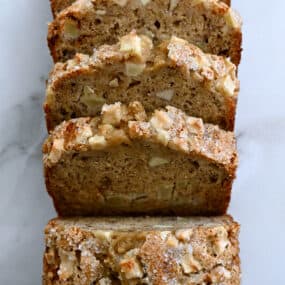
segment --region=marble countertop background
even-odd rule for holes
[[[229,211],[241,224],[241,254],[244,285],[252,285],[285,284],[284,266],[285,244],[284,220],[285,216],[285,156],[284,152],[285,142],[285,95],[284,91],[285,75],[284,69],[285,63],[285,29],[284,16],[285,4],[283,0],[268,1],[262,0],[233,0],[233,6],[242,14],[244,21],[244,46],[243,59],[239,71],[241,86],[238,108],[236,129],[240,158],[238,176],[234,186],[231,204]],[[43,230],[47,221],[55,215],[51,201],[44,189],[41,159],[41,144],[46,134],[41,106],[44,98],[45,81],[52,64],[46,44],[47,23],[51,18],[48,0],[0,0],[0,53],[1,57],[0,80],[0,185],[1,192],[0,213],[0,284],[41,285],[41,274],[43,243]]]

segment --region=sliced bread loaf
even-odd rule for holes
[[[156,285],[190,285],[209,284],[240,285],[240,277],[239,240],[238,242],[239,226],[230,216],[204,218],[200,217],[182,218],[166,217],[148,218],[83,218],[55,219],[49,222],[45,230],[46,247],[44,256],[43,285],[85,285],[89,284],[104,285],[118,284],[129,285],[151,284]]]
[[[118,103],[103,106],[101,117],[73,119],[62,123],[50,134],[43,147],[44,157],[44,166],[47,190],[54,200],[55,207],[61,216],[90,215],[111,215],[140,214],[144,213],[165,215],[173,213],[180,215],[216,215],[225,213],[229,202],[232,184],[237,164],[237,157],[235,139],[233,133],[224,131],[213,125],[203,123],[201,119],[187,116],[179,110],[169,106],[164,110],[156,110],[153,115],[147,116],[141,104],[137,102],[133,102],[128,106]]]
[[[237,79],[235,65],[223,57],[203,53],[199,48],[181,39],[174,37],[154,47],[150,39],[144,36],[138,36],[135,32],[131,33],[121,38],[118,44],[111,46],[105,45],[96,50],[92,56],[77,54],[75,58],[64,63],[57,63],[50,75],[48,83],[44,107],[46,115],[47,126],[49,131],[64,120],[77,117],[94,116],[99,114],[104,103],[110,104],[118,101],[125,103],[137,100],[143,102],[146,112],[151,112],[158,108],[163,107],[169,104],[182,110],[189,115],[202,118],[204,122],[216,124],[227,130],[233,131],[236,105],[239,88],[239,83]]]
[[[77,1],[75,0],[50,0],[51,4],[52,14],[53,12],[54,17],[61,11],[69,6],[75,2]],[[229,6],[230,6],[231,2],[230,0],[220,0],[225,3]],[[141,0],[142,2],[144,1],[142,0]],[[109,0],[111,1],[113,0]]]
[[[78,52],[86,54],[92,54],[94,47],[98,47],[104,44],[113,44],[117,42],[118,38],[123,36],[135,28],[138,33],[151,36],[155,42],[170,38],[173,35],[184,38],[188,41],[202,48],[205,52],[230,57],[235,64],[239,64],[241,53],[241,21],[239,16],[228,6],[224,3],[214,0],[171,0],[170,2],[159,0],[146,1],[128,0],[99,0],[95,1],[87,0],[77,0],[74,4],[68,7],[58,14],[54,21],[49,25],[48,40],[49,45],[54,61],[64,61],[72,57]]]

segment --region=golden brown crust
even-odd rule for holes
[[[109,17],[105,10],[114,9],[115,13],[127,13],[132,10],[134,5],[137,6],[139,2],[129,1],[123,1],[124,7],[116,4],[111,4],[110,0],[98,0],[94,2],[90,0],[78,0],[72,5],[60,12],[55,19],[49,26],[48,41],[52,56],[55,62],[62,61],[72,57],[77,52],[92,54],[93,47],[97,47],[103,44],[111,44],[115,42],[117,38],[122,36],[131,29],[136,29],[141,33],[149,33],[153,35],[155,40],[165,38],[169,32],[185,39],[195,44],[202,46],[205,51],[210,53],[228,56],[237,65],[239,64],[241,49],[241,21],[239,16],[228,6],[220,1],[212,0],[191,1],[181,0],[172,8],[181,10],[177,21],[183,22],[183,28],[177,28],[172,22],[171,13],[164,13],[163,16],[157,14],[157,22],[166,23],[165,28],[157,24],[158,28],[153,27],[151,22],[158,23],[153,19],[147,17],[153,17],[147,11],[154,10],[155,16],[157,12],[156,8],[162,5],[158,0],[153,0],[153,8],[146,10],[143,5],[139,9],[146,20],[145,24],[143,19],[134,20],[130,26],[124,23],[122,27],[116,26],[109,37],[105,34],[99,35],[99,28],[109,29],[112,24],[124,15],[115,14],[115,18]],[[201,30],[196,39],[192,31],[189,35],[185,34],[185,25],[192,25],[183,21],[185,20],[185,10],[192,13],[196,9],[196,15],[206,14],[208,18],[205,23],[199,23],[199,26],[211,26],[208,30]],[[100,11],[99,20],[95,20],[97,11]],[[152,5],[150,1],[144,5]],[[168,5],[162,9],[170,9]],[[209,39],[203,42],[203,37]],[[198,17],[195,21],[200,21]],[[122,8],[121,12],[118,8]],[[104,14],[100,13],[104,10]],[[94,22],[98,21],[98,25]],[[224,39],[223,43],[220,39]]]
[[[205,124],[199,119],[187,116],[182,112],[173,107],[168,106],[165,110],[158,110],[148,118],[139,102],[133,102],[128,107],[119,103],[104,106],[101,118],[80,118],[64,122],[53,131],[43,146],[45,174],[47,190],[53,198],[56,209],[60,215],[81,215],[102,214],[106,215],[117,214],[124,215],[128,213],[168,214],[172,211],[180,215],[201,215],[222,214],[226,211],[230,198],[231,188],[237,165],[237,157],[235,141],[233,133],[221,130],[216,126]],[[193,164],[185,162],[186,157],[195,164],[200,162],[202,171],[208,171],[207,167],[214,168],[207,174],[199,174],[202,178],[212,176],[212,171],[217,172],[221,185],[207,184],[203,191],[200,185],[197,193],[186,189],[184,183],[194,184],[191,177],[180,177],[169,178],[167,182],[158,181],[163,184],[156,189],[151,181],[147,189],[140,189],[153,174],[153,168],[165,166],[165,171],[174,171],[178,164],[186,171],[185,175],[191,174],[194,169],[188,172],[187,168]],[[91,178],[97,183],[104,181],[97,187],[91,181],[89,186],[77,185],[77,178],[72,178],[70,187],[78,194],[70,196],[66,178],[70,169],[79,163],[79,168],[70,176],[75,177],[96,172],[96,167],[91,171],[92,164],[85,164],[86,157],[99,154],[106,155],[105,159],[111,166],[114,160],[117,165],[112,172],[105,172],[104,167],[100,174],[103,178]],[[129,177],[132,167],[127,174],[121,173],[119,162],[121,158],[110,158],[108,152],[118,154],[123,151],[123,159],[133,161],[141,156],[141,160],[134,162],[142,165],[142,161],[148,160],[145,170],[146,172],[136,172]],[[120,185],[114,181],[118,178],[111,177],[114,173],[119,173]],[[152,145],[157,145],[159,150],[156,154],[152,154]],[[127,145],[131,158],[127,158],[126,147],[123,145]],[[137,188],[130,193],[127,187],[133,187]],[[56,178],[59,174],[66,172],[62,178]],[[181,199],[179,206],[172,202]],[[181,197],[189,195],[189,202]],[[128,207],[122,207],[122,201],[128,204]],[[87,174],[83,174],[85,168],[89,170]],[[160,190],[165,196],[159,197]],[[120,175],[126,176],[122,181]],[[137,200],[143,197],[147,200]],[[104,177],[108,177],[107,184]],[[145,179],[139,176],[146,175]],[[135,182],[134,186],[128,184]],[[96,159],[98,166],[100,161]],[[135,184],[138,178],[139,184]],[[174,183],[180,183],[173,187]],[[142,186],[140,180],[144,181]],[[75,160],[77,155],[79,160]],[[61,166],[66,164],[71,166]],[[92,195],[86,200],[88,195]]]
[[[239,242],[238,244],[239,225],[229,216],[206,218],[199,217],[193,218],[171,218],[165,217],[149,218],[87,218],[55,219],[49,222],[45,230],[46,246],[44,257],[43,284],[46,285],[121,284],[125,285],[129,284],[140,285],[144,284],[163,285],[182,285],[186,284],[193,285],[206,283],[211,284],[240,285],[240,277]]]
[[[239,82],[237,78],[235,65],[223,57],[204,53],[197,47],[181,39],[174,37],[152,48],[151,40],[146,37],[140,36],[133,32],[121,38],[118,44],[111,46],[105,45],[96,50],[92,56],[77,54],[73,59],[63,63],[57,63],[51,72],[49,78],[44,106],[48,130],[51,130],[62,121],[74,117],[95,116],[99,111],[104,102],[108,104],[118,101],[128,103],[132,100],[141,100],[148,112],[152,112],[155,108],[163,107],[168,104],[181,109],[190,115],[200,117],[206,122],[217,124],[226,129],[232,131],[234,127],[235,110],[239,88]],[[131,63],[133,67],[141,68],[136,76],[127,73],[127,68]],[[110,83],[116,84],[110,89]],[[133,81],[136,86],[132,87]],[[174,68],[178,72],[173,72]],[[96,80],[100,75],[100,80]]]

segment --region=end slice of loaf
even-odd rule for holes
[[[153,0],[149,1],[125,0],[99,0],[95,1],[87,0],[79,0],[60,12],[54,20],[49,26],[48,37],[48,42],[54,61],[64,61],[73,57],[76,53],[93,54],[93,49],[105,44],[113,44],[117,42],[118,38],[123,36],[135,28],[138,33],[151,36],[155,42],[170,38],[173,35],[184,38],[188,41],[202,48],[205,52],[230,57],[232,61],[237,65],[239,64],[241,55],[241,42],[242,38],[241,29],[241,21],[239,15],[224,3],[214,0],[182,0],[178,1],[174,0],[170,1]]]
[[[202,217],[180,218],[169,217],[145,218],[140,217],[134,218],[83,218],[55,219],[49,222],[45,230],[45,237],[46,247],[44,256],[43,279],[43,285],[80,285],[93,284],[100,285],[121,284],[186,285],[212,284],[235,285],[240,285],[240,266],[238,237],[239,233],[239,225],[229,216],[206,218]]]
[[[52,12],[54,16],[54,17],[60,12],[66,8],[68,7],[75,2],[77,1],[75,0],[50,0]],[[230,6],[231,2],[230,0],[220,0],[225,3],[229,6]],[[142,1],[143,3],[143,0]]]
[[[213,125],[203,123],[201,119],[190,117],[178,109],[168,106],[164,109],[155,111],[153,115],[147,116],[140,102],[133,102],[127,106],[120,103],[103,106],[101,117],[73,119],[62,123],[50,134],[43,147],[45,176],[47,189],[53,200],[59,215],[64,216],[112,215],[143,214],[154,214],[167,215],[173,213],[180,215],[217,215],[225,213],[229,203],[232,184],[235,174],[237,163],[236,143],[233,133],[224,131]]]
[[[146,112],[151,112],[158,108],[171,105],[180,109],[192,116],[199,117],[208,123],[216,124],[225,129],[232,131],[234,127],[235,110],[239,88],[239,82],[236,76],[236,66],[223,57],[204,53],[197,47],[177,37],[173,37],[153,47],[152,41],[147,37],[138,35],[134,31],[120,39],[119,43],[111,46],[107,45],[102,46],[90,56],[77,54],[75,58],[64,63],[57,63],[51,73],[48,82],[44,107],[46,115],[47,126],[50,131],[62,121],[77,117],[94,116],[100,113],[103,103],[111,104],[118,101],[126,103],[137,100],[143,102]]]

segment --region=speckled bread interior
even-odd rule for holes
[[[221,217],[201,218],[176,218],[172,217],[142,218],[85,218],[55,219],[49,222],[45,231],[46,250],[44,256],[44,262],[43,285],[79,285],[94,284],[99,285],[120,284],[127,285],[131,284],[138,285],[147,284],[160,285],[211,284],[240,285],[240,269],[238,235],[240,226],[228,216]]]
[[[75,119],[62,123],[52,132],[43,147],[45,173],[47,189],[54,200],[55,206],[59,214],[64,216],[79,215],[100,215],[151,214],[206,215],[216,215],[225,213],[229,202],[232,182],[234,178],[237,161],[235,139],[233,133],[224,131],[213,125],[203,123],[201,119],[190,117],[176,108],[168,106],[163,110],[156,110],[153,115],[147,116],[141,104],[137,102],[133,102],[128,106],[118,103],[103,106],[101,117]]]
[[[138,33],[147,35],[153,38],[155,43],[164,39],[168,39],[173,35],[180,37],[200,47],[206,52],[232,58],[232,62],[238,65],[240,60],[241,50],[241,21],[239,15],[224,3],[214,0],[191,0],[169,1],[159,0],[145,1],[141,2],[136,0],[124,1],[97,0],[93,2],[90,0],[78,0],[72,5],[60,12],[54,20],[49,25],[48,42],[54,61],[64,61],[72,57],[77,53],[92,54],[94,49],[104,44],[113,44],[117,42],[118,38],[123,36],[128,33],[133,29],[136,29]]]
[[[175,37],[154,46],[151,40],[147,37],[138,35],[134,31],[122,37],[116,45],[104,45],[94,52],[92,56],[78,54],[75,58],[64,63],[57,63],[51,72],[48,82],[44,107],[46,115],[47,126],[50,131],[61,122],[72,118],[99,115],[103,104],[111,104],[118,101],[125,103],[138,100],[142,102],[147,112],[152,112],[156,109],[167,105],[171,105],[180,109],[189,115],[202,118],[204,122],[215,124],[227,130],[233,131],[236,105],[239,88],[239,82],[236,76],[236,66],[223,57],[207,54],[195,46],[179,38]]]
[[[54,16],[54,17],[61,11],[69,6],[73,3],[77,1],[75,0],[50,0],[52,12]],[[225,3],[229,6],[231,1],[229,0],[220,0]]]

